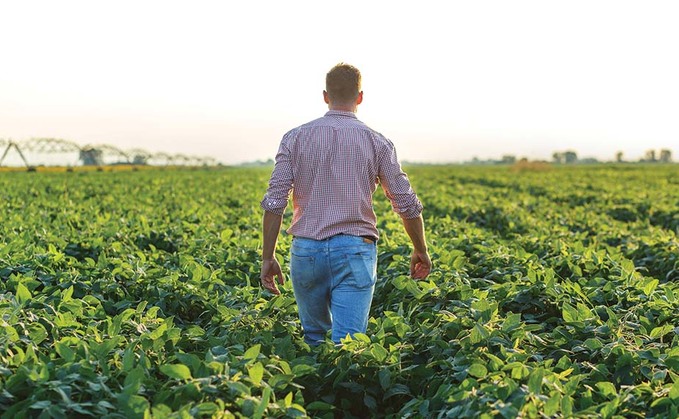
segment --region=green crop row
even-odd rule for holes
[[[303,343],[291,286],[286,282],[281,296],[272,296],[259,287],[261,199],[271,169],[64,173],[3,173],[0,180],[0,410],[3,418],[28,417],[389,417],[676,417],[679,413],[679,186],[677,165],[619,165],[516,172],[500,167],[411,167],[408,173],[425,207],[424,216],[435,269],[425,282],[407,278],[410,247],[400,222],[379,190],[374,201],[380,232],[377,286],[367,333],[336,347],[330,342],[313,349]],[[279,242],[279,258],[286,268],[291,237],[283,233]]]

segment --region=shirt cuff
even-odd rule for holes
[[[287,206],[287,199],[281,199],[271,198],[266,195],[261,202],[260,207],[264,210],[271,213],[282,216]]]
[[[423,209],[423,205],[419,199],[416,199],[414,203],[405,207],[399,208],[395,210],[401,218],[406,219],[410,219],[417,218],[422,213]]]

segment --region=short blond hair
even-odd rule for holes
[[[338,104],[349,104],[356,101],[361,90],[361,74],[357,67],[341,62],[340,62],[329,71],[326,76],[326,91],[331,102]]]

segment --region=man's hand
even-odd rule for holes
[[[414,279],[424,279],[431,273],[432,263],[429,256],[427,252],[421,252],[413,251],[412,256],[411,254],[410,271],[411,277]]]
[[[281,267],[275,257],[276,244],[282,221],[282,216],[265,211],[263,218],[263,236],[262,259],[262,268],[260,278],[262,285],[273,294],[280,295],[280,292],[273,277],[278,277],[278,283],[282,285],[284,282],[284,277],[282,273]]]
[[[411,256],[410,271],[411,277],[415,279],[425,279],[429,274],[432,267],[432,263],[429,255],[427,249],[424,230],[424,222],[421,213],[419,216],[411,219],[402,219],[405,229],[413,244],[414,249]]]
[[[274,258],[272,259],[264,259],[262,262],[262,268],[260,278],[262,284],[264,288],[277,295],[280,295],[280,292],[273,277],[279,278],[277,280],[279,284],[284,285],[284,277],[282,272],[281,267],[277,260]]]

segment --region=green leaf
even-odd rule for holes
[[[502,325],[502,330],[506,332],[511,331],[517,328],[521,323],[521,314],[519,313],[510,313],[508,314],[507,314],[505,319]]]
[[[408,277],[401,275],[403,276],[399,276],[395,277],[392,281],[392,285],[398,290],[404,290],[411,281],[412,283],[412,279]]]
[[[391,373],[389,369],[387,368],[382,368],[378,373],[378,378],[381,386],[383,390],[385,390],[389,388],[391,384]]]
[[[116,347],[122,338],[121,336],[114,336],[113,338],[107,339],[102,342],[98,343],[94,343],[90,342],[91,351],[101,358],[108,358],[108,354]]]
[[[636,271],[636,269],[633,261],[629,259],[625,259],[621,262],[622,274],[628,276],[632,276]]]
[[[398,337],[400,338],[404,338],[408,332],[412,331],[411,330],[410,326],[403,321],[399,320],[394,324],[394,328]]]
[[[470,340],[472,344],[476,344],[481,342],[488,338],[489,334],[489,333],[485,328],[485,327],[479,324],[476,324],[473,328],[471,333],[470,336]]]
[[[649,278],[651,279],[645,279],[645,281],[641,284],[641,288],[644,293],[646,296],[650,296],[655,290],[659,283],[659,280],[654,278]]]
[[[594,338],[587,338],[583,343],[584,346],[591,350],[595,350],[600,348],[603,347],[603,343],[598,339]]]
[[[291,374],[275,374],[270,377],[267,381],[270,387],[271,387],[275,390],[281,390],[287,388],[290,383],[294,380],[295,376]]]
[[[233,230],[229,228],[225,228],[220,234],[220,238],[222,242],[222,243],[227,244],[230,242],[230,238],[231,238],[233,234]]]
[[[616,388],[612,383],[608,382],[597,382],[596,386],[600,393],[605,397],[612,396],[616,396],[617,392]]]
[[[406,284],[406,288],[413,297],[417,300],[419,300],[423,298],[426,294],[418,285],[418,282],[412,280]]]
[[[333,410],[334,406],[331,404],[325,402],[319,401],[314,401],[306,405],[306,410],[313,411],[326,411]]]
[[[529,374],[528,385],[528,389],[534,394],[541,394],[542,383],[544,376],[544,368],[536,368]]]
[[[131,346],[125,349],[122,361],[123,371],[129,371],[134,367],[135,355],[133,346]]]
[[[672,332],[674,329],[673,325],[669,324],[667,324],[662,326],[656,327],[652,329],[649,335],[652,338],[659,338],[664,336]]]
[[[297,364],[299,365],[294,365],[292,368],[292,374],[293,374],[297,377],[301,377],[310,374],[314,373],[318,370],[316,368],[310,365],[306,364]]]
[[[31,323],[27,328],[29,332],[29,336],[32,342],[36,345],[38,345],[47,339],[48,335],[47,331],[43,325],[39,323]]]
[[[468,369],[467,371],[469,375],[474,376],[472,377],[482,378],[486,376],[488,372],[486,367],[482,364],[475,363],[477,364],[472,364]]]
[[[529,368],[522,364],[511,369],[511,378],[518,380],[520,380],[530,375],[530,373]]]
[[[289,407],[286,412],[287,417],[308,417],[306,410],[304,407],[297,403],[292,403]]]
[[[363,398],[363,402],[369,411],[376,411],[378,407],[377,402],[374,397],[371,396],[367,394],[365,394]]]
[[[124,381],[124,393],[132,395],[137,393],[141,387],[144,381],[146,375],[144,369],[139,366],[129,371]]]
[[[371,345],[371,349],[370,351],[376,361],[381,362],[382,362],[387,359],[388,354],[387,350],[381,345],[379,343],[375,343]]]
[[[599,412],[602,418],[610,418],[616,411],[618,407],[619,401],[619,399],[614,399],[610,402],[606,403],[599,407]]]
[[[655,410],[658,409],[666,409],[673,405],[673,401],[671,399],[667,398],[656,398],[650,405],[651,408]]]
[[[4,324],[6,325],[3,325],[4,329],[4,332],[9,342],[15,342],[19,340],[20,340],[19,334],[18,333],[14,327],[8,324]]]
[[[226,383],[230,390],[232,391],[236,394],[240,396],[250,396],[251,394],[251,387],[248,386],[240,382],[228,382]]]
[[[562,316],[565,322],[571,323],[579,321],[578,309],[567,303],[563,303],[562,310]]]
[[[561,399],[561,395],[555,391],[545,403],[544,406],[544,413],[547,417],[551,417],[555,416],[558,411],[560,405]]]
[[[259,362],[255,363],[255,364],[248,368],[248,375],[252,381],[255,385],[259,385],[261,383],[263,376],[264,372],[264,368],[262,364]]]
[[[279,362],[278,366],[280,367],[284,374],[290,375],[293,374],[292,370],[287,362],[283,360],[279,360]]]
[[[363,333],[355,333],[353,335],[353,339],[351,339],[359,342],[368,343],[370,343],[371,342],[370,337]]]
[[[119,406],[127,418],[132,419],[143,419],[145,415],[150,408],[150,404],[144,397],[137,395],[126,395],[119,399]]]
[[[160,367],[160,371],[171,378],[182,380],[190,379],[192,378],[190,370],[188,367],[182,364],[165,364]]]
[[[410,395],[410,389],[406,386],[402,384],[395,384],[385,392],[384,397],[383,397],[385,400],[396,395]]]
[[[262,393],[262,398],[255,411],[252,418],[258,419],[262,418],[268,406],[269,402],[272,392],[270,387],[265,387]],[[257,363],[260,365],[262,364]]]
[[[195,417],[213,417],[221,410],[219,406],[215,403],[211,402],[204,402],[199,404],[195,408],[195,414],[192,408],[192,414]]]
[[[488,361],[488,366],[492,371],[496,371],[502,369],[504,365],[504,362],[498,357],[494,355],[489,353],[485,353],[484,355],[488,358],[489,362]]]
[[[169,325],[165,322],[161,324],[149,334],[149,337],[154,340],[160,339],[167,330]]]
[[[596,315],[589,307],[581,303],[578,303],[577,306],[578,314],[578,318],[583,321],[587,320],[588,319],[594,318]]]
[[[561,400],[561,411],[563,416],[567,417],[571,417],[573,413],[573,401],[571,397],[569,396],[564,396]]]
[[[249,360],[253,360],[257,358],[260,353],[261,348],[261,344],[256,344],[248,349],[243,355],[244,359]]]
[[[284,405],[286,408],[291,406],[293,401],[293,392],[289,392],[284,399]]]
[[[145,309],[148,304],[148,301],[144,300],[142,300],[137,306],[135,310],[136,313],[139,314],[143,314],[143,313]]]
[[[61,301],[63,302],[67,302],[71,300],[72,299],[72,295],[74,290],[73,286],[71,286],[65,290],[62,291],[61,296]]]
[[[108,331],[109,335],[114,336],[118,335],[122,328],[122,324],[130,319],[131,316],[135,314],[135,310],[128,308],[121,313],[117,315],[112,319],[107,319],[108,325]]]
[[[31,300],[32,298],[31,292],[21,283],[19,283],[16,288],[16,299],[18,303],[23,304]]]
[[[671,387],[669,393],[669,398],[676,401],[679,400],[679,381],[676,381]]]
[[[176,356],[177,360],[182,364],[188,366],[190,370],[194,372],[198,371],[201,366],[202,362],[199,357],[193,354],[181,353],[177,353]]]
[[[68,362],[73,362],[75,358],[76,353],[65,343],[60,341],[55,343],[55,347],[56,351],[62,358]]]
[[[48,408],[53,404],[50,400],[41,400],[43,401],[38,401],[30,405],[30,409],[44,410]]]
[[[463,256],[458,256],[460,257],[456,257],[454,261],[453,260],[452,268],[456,270],[459,270],[463,268],[467,261],[467,259]]]

